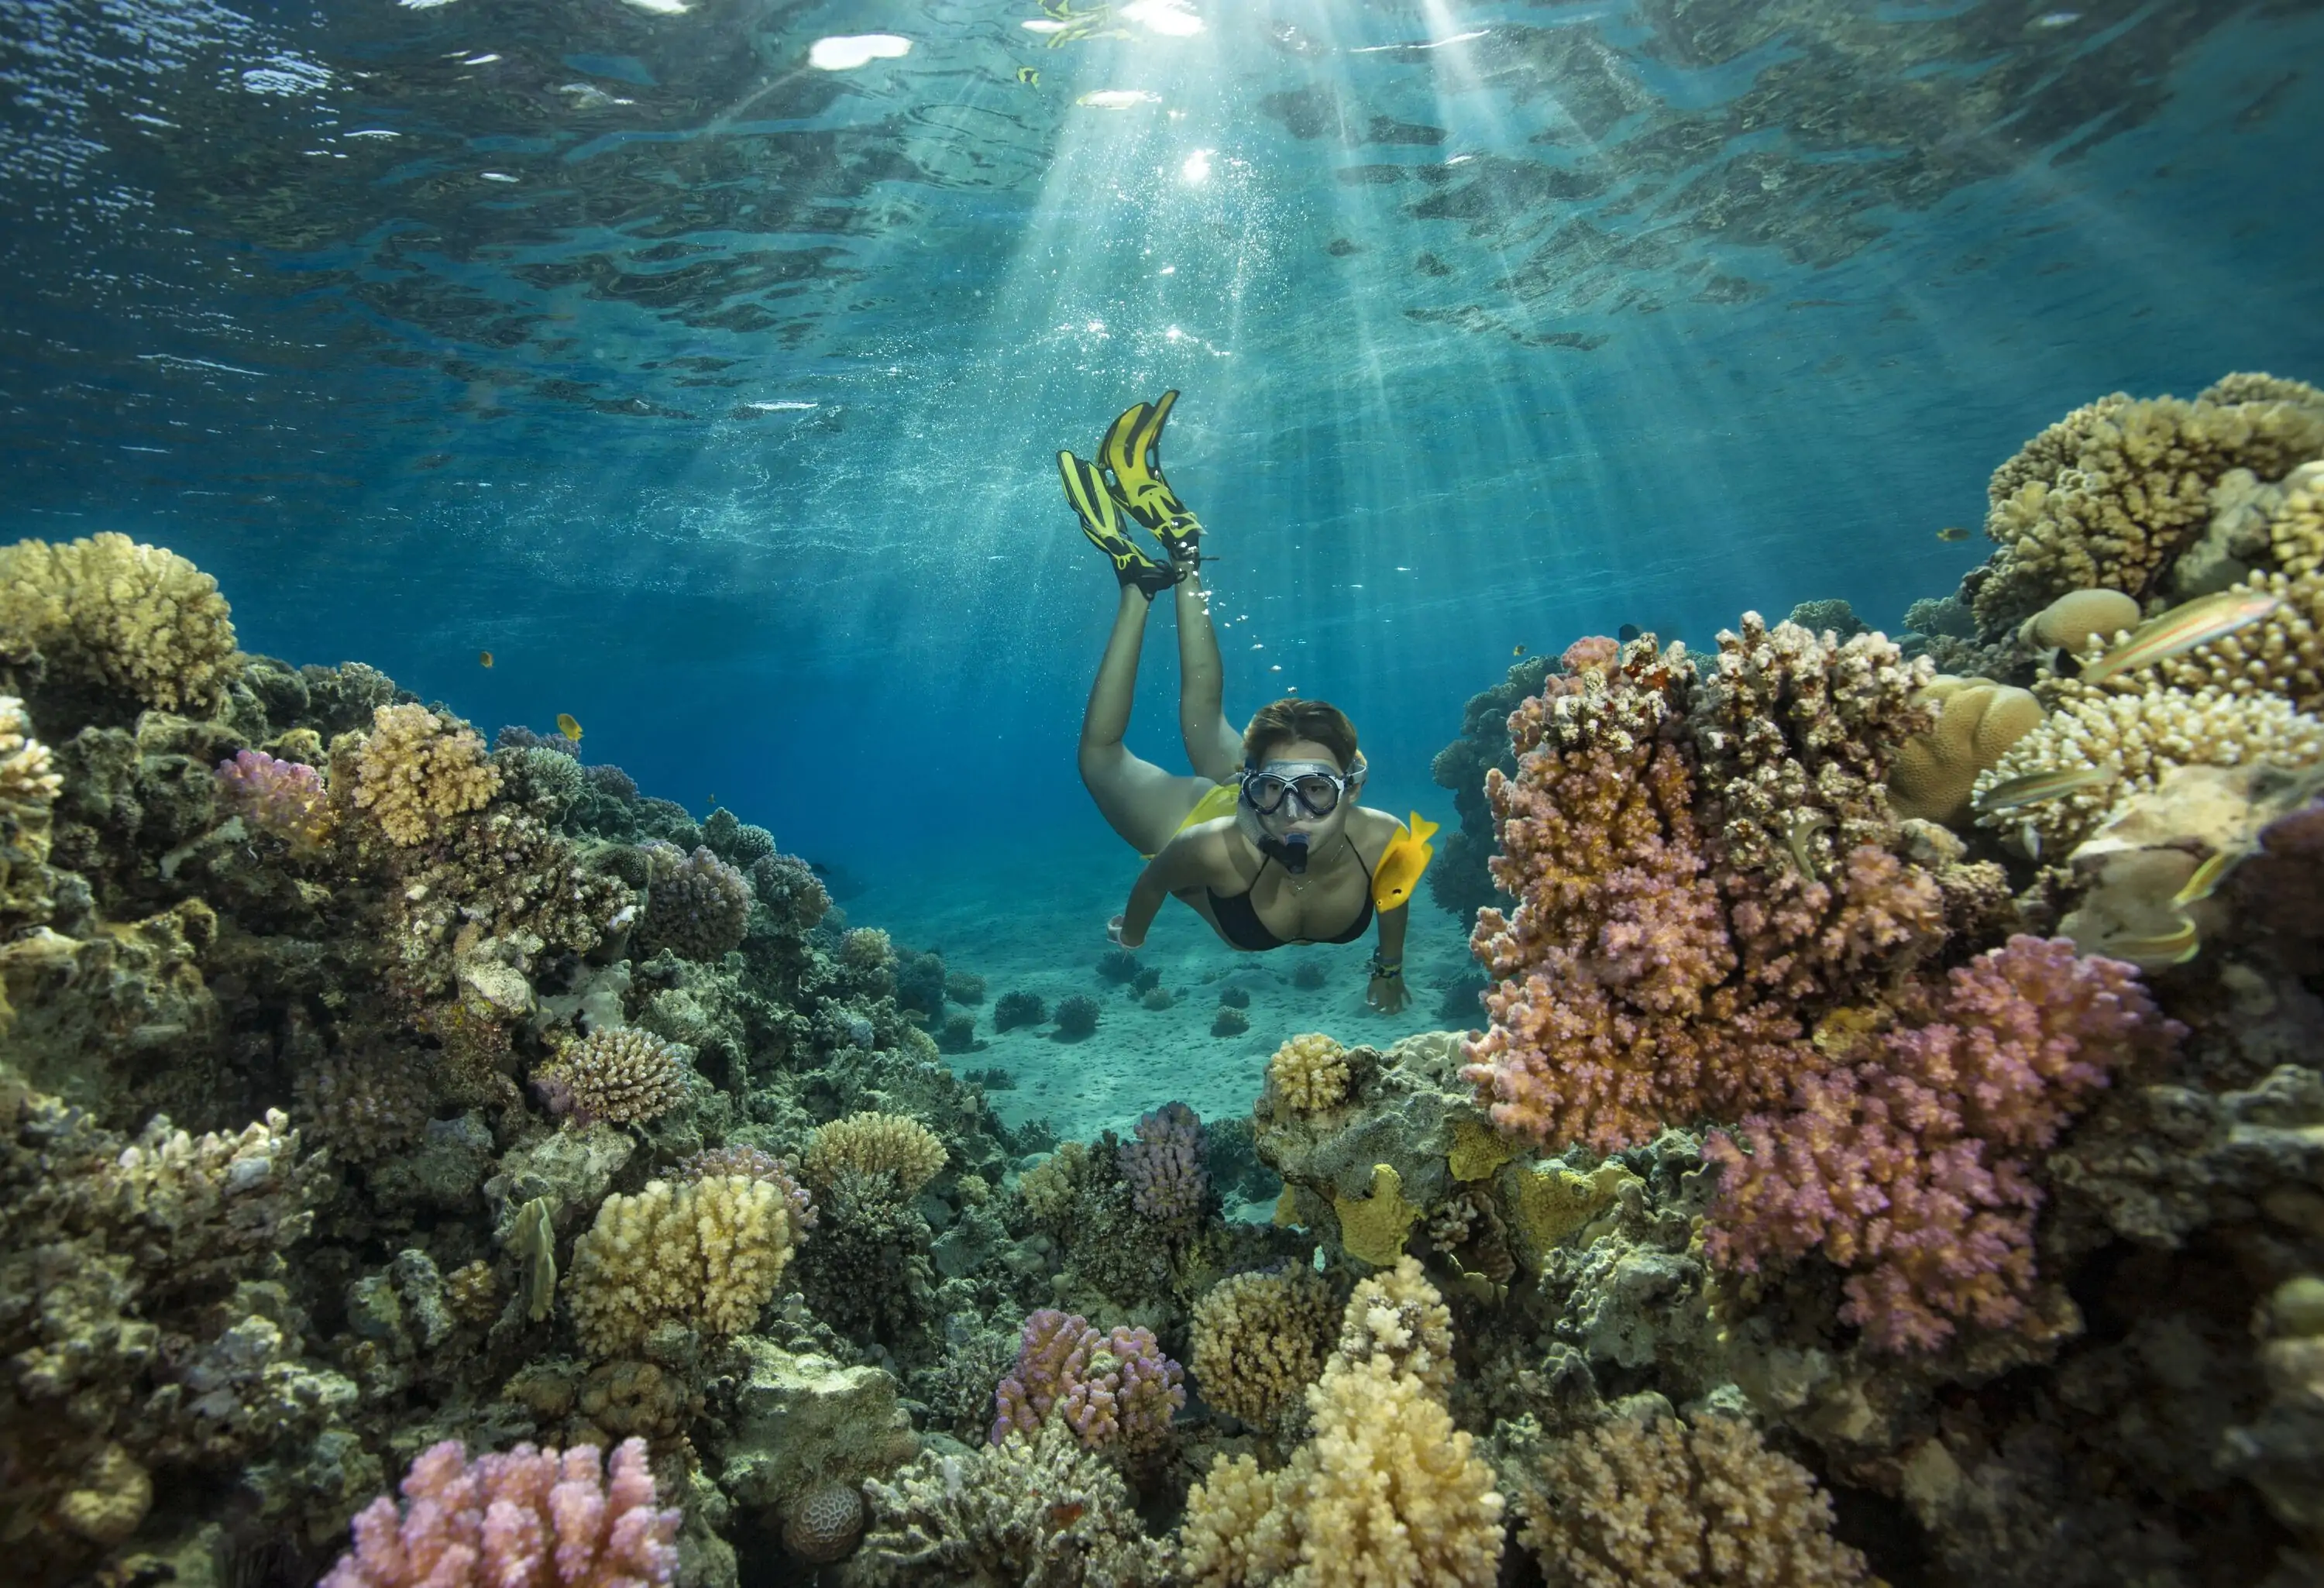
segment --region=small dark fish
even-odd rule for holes
[[[1636,624],[1625,623],[1618,629],[1616,637],[1618,642],[1626,643],[1637,640],[1642,632]]]
[[[482,667],[488,669],[493,667],[493,654],[488,650],[479,651],[479,660]]]
[[[1936,538],[1941,542],[1955,543],[1969,539],[1969,532],[1967,529],[1958,526],[1946,526],[1936,531]]]
[[[1526,652],[1527,647],[1521,642],[1513,646],[1512,656],[1517,657],[1523,657]]]

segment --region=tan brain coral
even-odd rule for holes
[[[2046,429],[1997,470],[1990,482],[1987,534],[2001,546],[1972,597],[1980,629],[1988,635],[2002,633],[2061,594],[2103,586],[2142,598],[2152,593],[2173,558],[2205,532],[2212,512],[2211,492],[2232,470],[2245,467],[2261,480],[2273,480],[2324,452],[2324,392],[2271,376],[2229,376],[2191,402],[2171,397],[2140,401],[2118,392],[2087,405]]]
[[[1891,808],[1901,819],[1919,818],[1954,826],[1969,820],[1970,795],[1978,776],[2043,719],[2042,706],[2031,692],[1983,679],[1960,679],[1940,676],[1920,693],[1919,701],[1938,709],[1935,725],[1905,740],[1897,749],[1888,783]]]
[[[484,808],[501,787],[501,774],[490,762],[481,738],[465,724],[414,703],[375,707],[373,732],[353,750],[354,805],[370,811],[383,831],[398,845],[411,846],[429,841],[461,814]],[[334,744],[334,762],[345,764],[340,744]]]
[[[109,531],[61,545],[30,540],[0,549],[0,642],[39,649],[52,669],[77,675],[161,709],[207,712],[219,706],[241,666],[227,604],[212,578],[176,553]]]
[[[660,1325],[673,1321],[720,1337],[747,1331],[770,1299],[799,1235],[790,1205],[775,1185],[744,1176],[724,1176],[681,1184],[652,1180],[636,1196],[612,1195],[601,1205],[593,1226],[576,1242],[567,1287],[577,1332],[586,1349],[603,1357],[635,1349]]]

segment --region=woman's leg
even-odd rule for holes
[[[1214,780],[1173,775],[1130,752],[1123,743],[1129,723],[1149,599],[1132,585],[1120,589],[1120,604],[1085,709],[1077,757],[1081,774],[1101,813],[1118,834],[1144,855],[1158,852]]]
[[[1209,594],[1201,582],[1198,568],[1189,569],[1176,586],[1176,608],[1181,678],[1179,711],[1182,736],[1191,766],[1197,774],[1216,784],[1229,780],[1242,762],[1241,734],[1224,720],[1222,704],[1223,676],[1222,660],[1211,620]]]

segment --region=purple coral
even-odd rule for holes
[[[1850,1273],[1843,1314],[1883,1350],[1936,1349],[1963,1319],[1993,1329],[2024,1325],[2034,1276],[2034,1221],[2042,1199],[2030,1156],[2050,1144],[2113,1069],[2137,1057],[2165,1055],[2185,1030],[2159,1014],[2127,964],[2076,956],[2072,943],[2022,936],[1951,972],[1934,1020],[1879,1037],[1856,1064],[1795,1080],[1787,1109],[1746,1120],[1756,1150],[1748,1158],[1726,1136],[1713,1134],[1705,1153],[1724,1169],[1709,1250],[1726,1267],[1756,1272],[1764,1259],[1787,1262],[1818,1246]]]
[[[1118,1325],[1102,1334],[1081,1316],[1046,1307],[1028,1316],[1022,1326],[1017,1365],[997,1387],[991,1441],[997,1445],[1012,1429],[1034,1435],[1053,1411],[1062,1416],[1086,1449],[1112,1444],[1130,1454],[1150,1451],[1167,1439],[1173,1417],[1185,1404],[1182,1367],[1162,1353],[1155,1336],[1148,1328]]]
[[[713,962],[741,945],[746,930],[752,895],[749,883],[740,871],[718,858],[708,847],[696,846],[689,856],[674,845],[656,839],[641,846],[647,853],[650,881],[643,928],[650,952],[667,948],[685,958]]]
[[[779,1191],[790,1209],[794,1231],[812,1230],[818,1220],[809,1192],[797,1180],[798,1165],[791,1159],[776,1157],[754,1147],[732,1143],[723,1147],[699,1150],[680,1160],[677,1171],[687,1180],[696,1181],[720,1177],[739,1176],[769,1183]]]
[[[1135,1128],[1135,1140],[1120,1145],[1119,1165],[1130,1187],[1136,1211],[1150,1218],[1169,1219],[1199,1213],[1207,1194],[1207,1178],[1203,1164],[1204,1138],[1198,1116],[1183,1102],[1172,1102],[1142,1116]]]
[[[577,743],[558,732],[544,735],[522,725],[503,725],[494,734],[493,745],[494,750],[517,749],[546,749],[577,760],[579,752]]]
[[[214,777],[219,799],[253,828],[276,837],[297,849],[316,849],[327,840],[333,823],[323,777],[314,767],[300,762],[282,761],[258,750],[245,749],[217,766]]]
[[[632,1437],[614,1449],[608,1482],[601,1473],[599,1447],[584,1444],[560,1453],[523,1444],[504,1454],[485,1454],[470,1463],[458,1441],[440,1442],[414,1459],[401,1484],[405,1507],[383,1495],[354,1519],[354,1546],[324,1578],[320,1588],[664,1588],[676,1574],[680,1510],[655,1509],[656,1492],[643,1439]]]

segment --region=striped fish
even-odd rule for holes
[[[2159,970],[2187,963],[2194,958],[2200,949],[2200,933],[2194,922],[2183,914],[2175,915],[2176,925],[2163,932],[2153,935],[2112,937],[2101,940],[2098,951],[2108,956],[2122,959],[2144,970]]]
[[[1979,815],[1989,815],[2045,801],[2084,789],[2100,786],[2113,781],[2118,774],[2112,768],[2080,768],[2049,771],[2015,778],[1993,786],[1973,799],[1973,808]]]
[[[2239,586],[2191,601],[2163,614],[2141,625],[2122,645],[2089,666],[2080,676],[2084,683],[2097,686],[2122,674],[2182,653],[2265,618],[2282,605],[2282,597],[2264,591]]]

